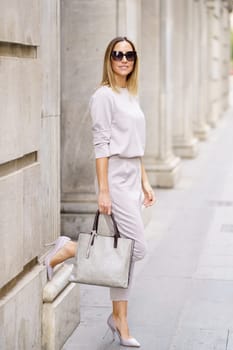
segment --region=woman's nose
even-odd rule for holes
[[[127,62],[126,56],[124,55],[122,59],[123,62]]]

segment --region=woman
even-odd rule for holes
[[[155,199],[153,191],[149,183],[141,158],[144,154],[145,140],[145,125],[144,116],[139,106],[137,98],[138,78],[138,57],[133,43],[125,37],[117,37],[110,42],[105,53],[103,72],[103,78],[101,84],[92,97],[90,103],[90,108],[92,119],[94,144],[96,160],[96,171],[98,183],[98,206],[101,213],[110,215],[113,211],[120,233],[124,236],[135,240],[134,247],[132,269],[135,261],[142,259],[146,251],[146,244],[144,236],[144,230],[141,213],[142,203],[146,207],[153,205]],[[113,334],[117,333],[122,346],[141,347],[136,339],[130,336],[127,320],[128,300],[132,282],[132,271],[128,289],[118,288],[109,288],[113,307],[113,311],[107,322]],[[55,265],[76,254],[76,243],[71,241],[66,237],[60,237],[54,250],[47,259],[48,276],[52,277],[52,270]],[[142,201],[142,191],[145,197]]]

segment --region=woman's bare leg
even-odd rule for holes
[[[131,337],[129,333],[127,318],[128,305],[128,301],[112,301],[113,309],[113,318],[115,322],[117,328],[120,334],[123,339],[127,339]]]
[[[57,264],[61,263],[66,260],[75,256],[77,248],[77,242],[69,241],[51,258],[50,263],[50,265],[53,269]]]

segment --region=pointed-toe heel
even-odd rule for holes
[[[119,338],[120,342],[120,345],[130,347],[135,347],[139,348],[140,347],[140,343],[134,338],[133,337],[125,339],[121,337],[121,335],[118,329],[117,328],[113,318],[112,314],[108,317],[107,323],[109,327],[112,332],[113,336],[113,340],[115,340],[115,334],[117,334]]]
[[[51,259],[55,256],[58,251],[69,241],[72,240],[68,237],[64,236],[60,236],[58,239],[53,242],[45,244],[45,246],[50,246],[55,245],[55,246],[52,250],[47,256],[44,262],[45,266],[46,264],[47,272],[47,276],[49,281],[52,279],[53,275],[53,269],[50,264]]]
[[[140,343],[134,338],[123,339],[122,336],[121,338],[119,334],[120,340],[120,345],[128,347],[135,347],[139,348],[140,347]]]

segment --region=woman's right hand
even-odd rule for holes
[[[98,197],[98,208],[100,212],[100,213],[108,215],[112,214],[111,213],[111,200],[110,195],[108,191],[100,191]]]

